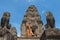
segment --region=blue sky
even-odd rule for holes
[[[60,0],[0,0],[0,20],[1,18],[3,14],[3,13],[7,11],[11,13],[10,22],[10,23],[14,28],[15,26],[17,30],[17,34],[19,37],[21,33],[20,29],[21,25],[24,15],[26,12],[26,11],[30,5],[35,5],[37,7],[38,11],[41,16],[41,20],[42,19],[44,24],[46,24],[46,21],[45,17],[46,19],[45,14],[47,11],[51,11],[53,14],[55,18],[56,24],[56,28],[60,28]]]

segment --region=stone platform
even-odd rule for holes
[[[18,39],[16,40],[40,40],[40,38],[38,37],[18,37]]]

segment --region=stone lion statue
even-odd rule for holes
[[[55,20],[51,12],[47,12],[46,14],[46,18],[47,24],[45,25],[47,29],[49,25],[50,28],[54,28],[55,26]]]
[[[11,25],[9,23],[10,17],[10,13],[8,12],[4,12],[4,13],[1,19],[1,26],[3,27],[6,26],[9,30]]]

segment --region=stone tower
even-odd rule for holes
[[[42,35],[44,27],[43,29],[43,23],[41,19],[41,17],[38,12],[37,8],[33,5],[32,5],[30,6],[29,6],[27,10],[25,16],[24,14],[24,18],[22,22],[21,29],[21,37],[40,37]]]

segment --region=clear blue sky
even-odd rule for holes
[[[19,36],[21,34],[20,29],[21,25],[24,15],[25,14],[28,7],[33,4],[34,5],[37,7],[38,11],[42,18],[44,24],[46,24],[45,13],[47,11],[51,11],[53,14],[55,18],[56,22],[56,27],[59,28],[60,28],[60,0],[0,0],[0,20],[2,16],[3,14],[3,13],[7,11],[11,13],[10,23],[11,23],[13,27],[16,27],[17,31],[17,35]]]

